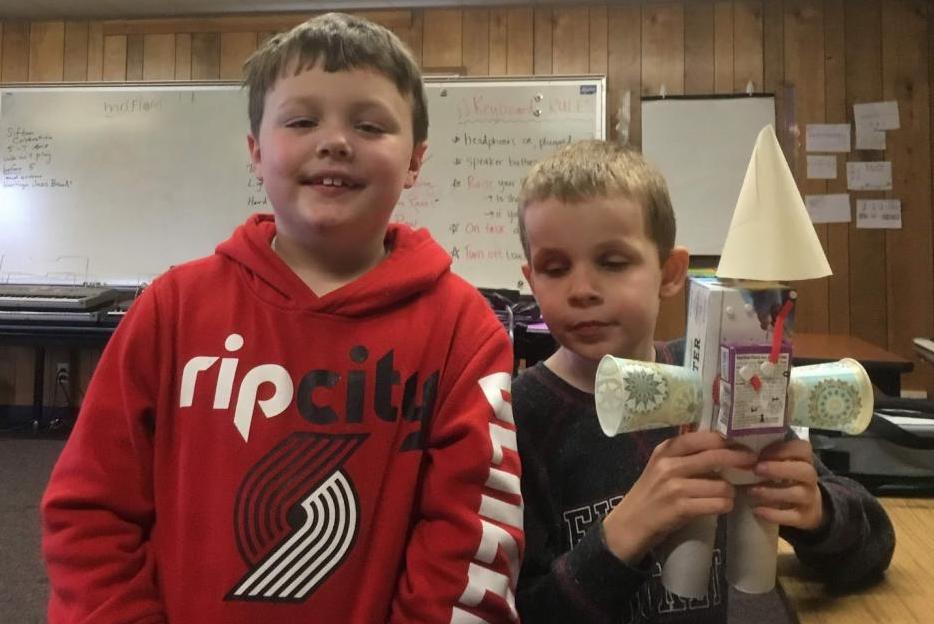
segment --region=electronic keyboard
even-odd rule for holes
[[[120,300],[107,310],[105,316],[107,321],[117,322],[124,317],[135,300],[135,298]]]
[[[0,308],[0,323],[33,324],[97,324],[101,319],[104,311],[72,311],[51,309],[47,310],[9,309]]]
[[[0,310],[9,311],[34,311],[42,313],[54,311],[86,312],[101,308],[115,302],[119,295],[116,289],[104,287],[21,284],[0,284]]]

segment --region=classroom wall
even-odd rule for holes
[[[857,230],[854,224],[817,225],[817,230],[835,274],[830,279],[799,283],[798,329],[802,331],[850,333],[913,359],[917,371],[904,379],[904,386],[934,392],[934,367],[912,354],[911,337],[934,334],[934,244],[931,86],[934,81],[934,9],[924,0],[815,0],[651,1],[573,6],[517,6],[509,8],[421,9],[360,12],[394,30],[412,49],[426,70],[474,75],[595,73],[608,75],[610,129],[616,126],[622,94],[632,93],[630,137],[638,145],[640,133],[639,95],[657,95],[663,84],[670,95],[742,92],[750,80],[757,91],[776,93],[779,135],[803,193],[845,192],[845,180],[805,180],[804,125],[852,121],[852,103],[898,99],[902,129],[888,132],[885,158],[893,162],[894,190],[888,193],[860,193],[861,197],[890,197],[902,200],[903,229],[897,231]],[[307,14],[139,20],[0,22],[0,83],[74,81],[168,81],[238,79],[243,60],[266,36],[300,22]],[[0,404],[29,404],[32,398],[32,355],[26,348],[0,348]],[[80,399],[98,353],[70,354],[52,351],[47,361],[71,361],[78,372],[75,390]],[[684,299],[680,298],[665,304],[657,335],[664,338],[680,335],[684,326]],[[882,160],[879,152],[852,152],[850,160]],[[53,393],[54,364],[49,366],[47,389]]]

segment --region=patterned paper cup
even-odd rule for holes
[[[840,361],[792,368],[788,390],[791,409],[791,424],[838,431],[853,435],[859,434],[868,427],[873,411],[873,396],[871,382],[864,368],[855,360],[847,358]]]
[[[596,412],[602,428],[607,437],[621,433],[697,422],[702,409],[703,399],[699,374],[682,367],[617,358],[607,355],[602,358],[596,374],[595,389]]]

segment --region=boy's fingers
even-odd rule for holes
[[[797,459],[811,462],[812,452],[812,448],[809,441],[798,439],[773,443],[760,452],[760,460],[790,460]]]
[[[776,487],[771,487],[767,485],[761,485],[750,488],[750,493],[753,499],[761,506],[780,508],[804,504],[808,502],[808,494],[804,487],[800,486]]]
[[[718,515],[728,513],[733,509],[733,498],[717,497],[711,497],[709,498],[693,498],[682,501],[680,508],[683,517],[689,518],[707,515]]]
[[[716,473],[725,468],[737,468],[750,469],[755,465],[756,457],[753,453],[743,450],[724,448],[717,448],[710,450],[705,450],[690,455],[674,458],[669,458],[671,475],[675,476],[686,477]]]
[[[713,432],[692,432],[669,439],[665,449],[665,455],[672,456],[681,456],[696,453],[707,450],[727,447],[727,440],[722,437],[719,433]]]
[[[771,481],[786,481],[809,484],[816,483],[818,477],[813,465],[804,461],[758,461],[755,466],[754,471],[756,475]]]
[[[696,478],[683,479],[678,486],[681,495],[686,498],[735,498],[735,489],[733,485],[723,479],[715,478],[706,478],[700,477]]]
[[[771,507],[755,507],[753,511],[755,515],[763,520],[776,524],[785,526],[800,527],[803,523],[803,518],[799,510],[795,508],[782,509]]]

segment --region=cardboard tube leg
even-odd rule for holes
[[[659,548],[662,567],[662,583],[666,589],[679,596],[687,598],[703,598],[708,591],[713,549],[716,532],[717,516],[705,516],[695,519],[677,531],[673,532]]]
[[[753,514],[751,502],[744,487],[738,488],[733,510],[728,516],[727,533],[727,580],[735,588],[746,593],[758,594],[771,591],[775,584],[778,543],[778,525],[763,521]]]

